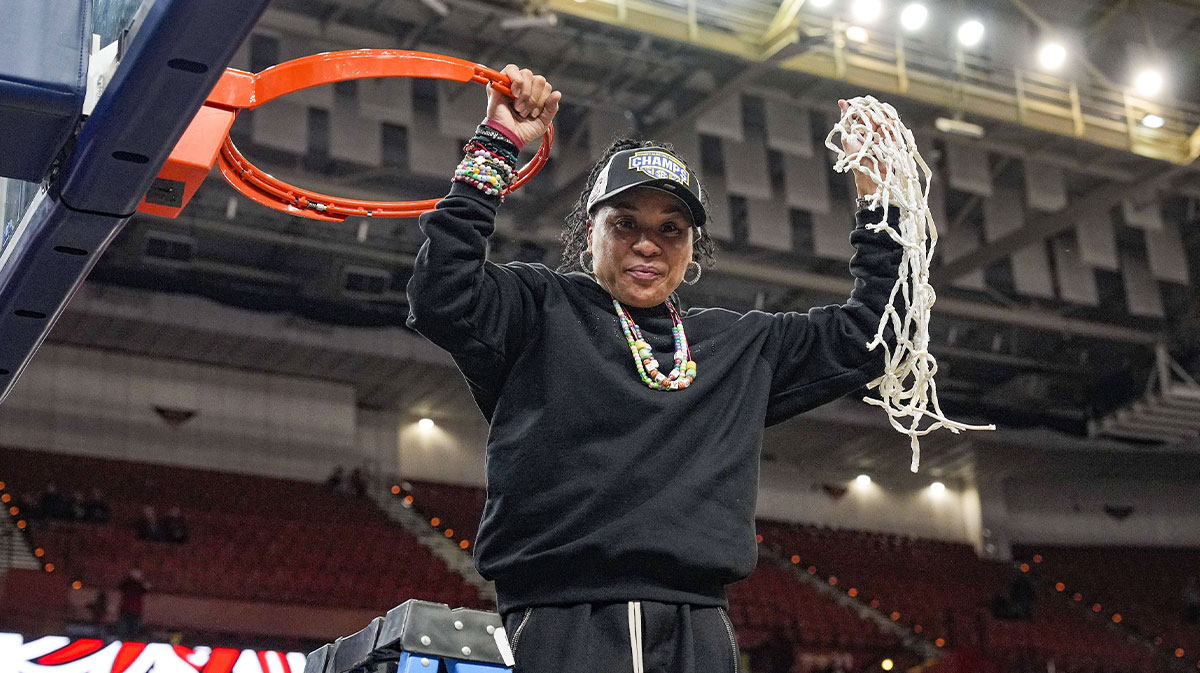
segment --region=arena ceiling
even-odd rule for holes
[[[418,49],[456,55],[497,67],[512,61],[547,74],[565,93],[558,148],[550,167],[521,198],[512,198],[492,244],[493,259],[558,263],[557,230],[579,193],[596,144],[595,127],[626,128],[647,137],[674,138],[737,97],[746,133],[765,133],[764,108],[777,103],[803,109],[812,127],[797,130],[818,139],[832,122],[837,98],[871,92],[894,102],[925,144],[927,157],[944,169],[956,137],[936,128],[938,117],[958,117],[985,127],[986,177],[997,187],[1020,189],[1026,162],[1044,162],[1062,170],[1069,207],[1058,213],[1030,214],[1022,226],[938,267],[933,349],[941,364],[937,388],[949,413],[1018,428],[1050,428],[1083,436],[1089,421],[1140,396],[1153,363],[1153,343],[1163,341],[1194,375],[1200,370],[1200,224],[1197,213],[1200,179],[1187,142],[1200,122],[1200,48],[1190,37],[1200,26],[1200,2],[1193,0],[1069,0],[1058,2],[929,3],[931,18],[978,14],[997,38],[992,50],[956,63],[952,48],[940,64],[932,55],[949,39],[943,24],[921,44],[910,40],[908,70],[895,69],[895,40],[880,26],[865,47],[849,45],[839,37],[836,12],[775,0],[560,0],[497,2],[474,0],[279,0],[269,9],[241,57],[252,70],[303,54],[358,46]],[[209,179],[183,217],[173,221],[138,215],[103,257],[88,284],[198,295],[243,308],[293,314],[304,320],[343,326],[401,326],[406,312],[403,290],[420,237],[413,221],[354,221],[334,226],[285,216],[239,199],[218,179]],[[1095,305],[1021,294],[1008,258],[1020,249],[1066,235],[1078,219],[1115,217],[1122,200],[1160,198],[1186,252],[1188,283],[1160,282],[1162,317],[1149,317],[1131,312],[1120,272],[1097,269]],[[794,217],[790,249],[757,245],[747,231],[747,207],[735,197],[726,213],[731,235],[718,254],[718,266],[684,296],[688,304],[795,311],[843,299],[850,286],[845,261],[813,253],[811,223]],[[414,171],[406,147],[438,122],[420,115],[406,126],[384,128],[383,159],[370,167],[337,158],[328,119],[310,111],[297,150],[262,140],[250,117],[238,120],[233,137],[251,158],[280,176],[322,190],[369,198],[433,196],[445,190],[445,178]],[[1136,60],[1162,56],[1170,73],[1169,98],[1140,102],[1168,120],[1161,134],[1137,128],[1121,88]],[[1014,54],[1030,47],[1000,36],[1038,35],[1050,26],[1083,55],[1055,82],[1013,66]],[[467,88],[445,95],[433,85],[413,84],[413,107],[482,109],[482,92]],[[981,226],[986,199],[961,189],[946,189],[946,217],[951,223]],[[405,375],[390,388],[378,379],[364,384],[363,405],[377,407],[407,406]],[[696,146],[704,169],[720,173],[728,162],[728,141],[700,132]],[[253,368],[233,344],[216,343],[191,358]],[[1013,82],[1042,86],[1040,104],[1009,95]],[[1117,249],[1146,247],[1131,228],[1117,224]],[[849,200],[847,178],[831,175],[829,188],[835,203]],[[68,335],[60,324],[49,340],[88,345],[87,332]],[[780,184],[783,158],[770,152],[771,183]],[[953,282],[978,271],[986,282],[971,289]],[[152,345],[130,338],[120,348],[150,353]],[[1083,103],[1072,109],[1069,85],[1070,81]]]

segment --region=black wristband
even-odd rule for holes
[[[517,146],[507,136],[485,124],[480,124],[477,128],[473,139],[482,143],[490,149],[512,156],[515,164],[515,159],[518,153]]]

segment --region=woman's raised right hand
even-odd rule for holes
[[[509,63],[501,72],[509,77],[513,99],[495,90],[490,83],[487,88],[488,101],[487,118],[499,122],[516,134],[523,143],[528,143],[544,135],[558,111],[562,93],[554,89],[544,76],[534,74],[530,69],[521,69]]]

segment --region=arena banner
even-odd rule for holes
[[[306,654],[300,653],[198,646],[193,648],[165,643],[147,643],[128,641],[107,642],[97,639],[73,639],[61,636],[46,636],[26,641],[19,633],[0,633],[0,673],[303,673]]]

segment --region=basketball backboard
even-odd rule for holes
[[[129,31],[143,3],[138,0],[83,0],[90,3],[90,16],[93,51],[97,53],[103,50],[115,57],[120,50],[120,42],[129,38]],[[4,250],[21,234],[29,229],[20,227],[22,219],[30,208],[40,187],[39,183],[0,177],[0,266],[8,261]],[[98,79],[97,66],[89,63],[89,94],[98,98],[105,85],[115,77],[115,71],[121,67],[118,60],[112,68],[115,59],[107,62],[104,68],[103,80]],[[154,0],[146,0],[144,11],[154,4]]]
[[[51,11],[56,11],[96,36],[81,51],[92,53],[85,77],[89,94],[67,118],[69,135],[61,147],[51,146],[44,162],[20,175],[26,180],[0,179],[0,230],[4,247],[0,253],[0,402],[4,398],[100,255],[127,221],[222,72],[267,5],[267,0],[245,0],[235,3],[213,0],[79,0],[80,4],[60,3],[12,4],[13,19],[4,24],[17,39],[32,34],[29,51],[73,49],[76,78],[81,77],[78,35],[64,30]],[[38,67],[37,54],[14,51],[22,47],[0,42],[0,64],[19,64],[53,81],[54,73]],[[37,103],[50,106],[63,99],[49,86]],[[0,88],[0,105],[28,101],[5,100],[6,89]],[[47,165],[51,166],[37,183],[37,174]]]

